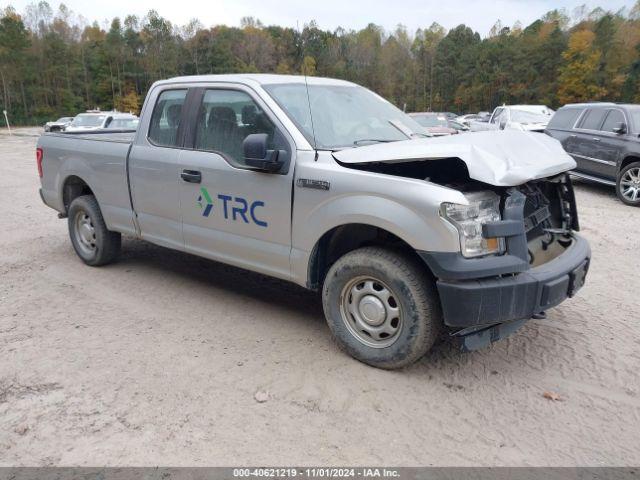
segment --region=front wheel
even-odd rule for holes
[[[118,256],[121,245],[121,234],[107,229],[96,198],[92,195],[85,195],[76,198],[71,202],[68,212],[68,225],[71,242],[77,254],[87,265],[98,266],[110,263]]]
[[[624,203],[631,206],[640,206],[640,162],[634,162],[624,167],[618,174],[616,186],[616,192],[619,199]]]
[[[433,345],[440,331],[442,320],[439,302],[433,281],[416,259],[406,254],[379,247],[365,247],[346,254],[334,263],[327,274],[323,288],[323,305],[326,318],[333,335],[340,347],[359,361],[379,368],[392,369],[404,367],[421,358]]]

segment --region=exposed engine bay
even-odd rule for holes
[[[344,164],[345,167],[377,173],[423,180],[457,190],[466,194],[478,191],[493,191],[501,197],[500,210],[504,211],[505,201],[515,190],[526,196],[523,213],[529,260],[529,264],[533,267],[543,264],[562,254],[572,241],[570,231],[579,231],[579,226],[574,194],[569,175],[564,173],[548,178],[532,180],[521,185],[513,187],[497,187],[470,178],[467,166],[460,158],[446,158],[426,161],[422,160],[412,160],[404,162],[379,162]]]

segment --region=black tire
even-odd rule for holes
[[[334,338],[342,349],[361,362],[380,368],[395,369],[410,365],[422,357],[434,345],[442,326],[442,318],[439,300],[433,280],[422,265],[410,255],[379,247],[364,247],[348,253],[336,261],[329,270],[325,279],[322,292],[324,313]],[[375,323],[380,321],[376,314],[388,319],[390,309],[399,312],[395,333],[387,338],[375,338],[371,334],[381,336],[367,321],[374,317]],[[364,322],[366,315],[363,305],[365,301],[372,302],[371,318]],[[381,289],[377,303],[369,298],[369,291],[376,297],[376,280]],[[393,321],[382,320],[389,330],[393,330]],[[356,308],[354,299],[357,294],[359,300]],[[360,324],[354,315],[353,310],[360,319]]]
[[[110,231],[107,228],[97,201],[93,195],[86,195],[75,198],[70,204],[68,212],[68,225],[70,238],[75,251],[84,263],[91,266],[100,266],[113,262],[119,254],[121,246],[121,237],[120,233]],[[78,226],[85,223],[88,227]]]
[[[627,198],[623,192],[624,190],[622,183],[621,183],[626,176],[628,176],[628,172],[636,173],[640,180],[640,162],[634,162],[625,166],[619,173],[617,177],[616,186],[616,193],[618,197],[624,204],[637,207],[640,206],[640,184],[638,184],[638,193],[636,193],[637,197],[635,201],[631,198]]]

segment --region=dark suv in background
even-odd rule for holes
[[[576,161],[578,167],[570,173],[576,176],[615,186],[618,198],[627,205],[640,206],[640,105],[605,103],[590,103],[588,104],[569,104],[559,109],[548,124],[545,132],[560,141],[563,147]]]

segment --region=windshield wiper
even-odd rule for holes
[[[397,140],[383,139],[358,139],[353,142],[353,145],[359,146],[362,143],[368,142],[373,143],[387,143],[396,141]]]
[[[414,134],[414,132],[409,128],[401,122],[397,120],[388,120],[389,125],[390,124],[404,135],[409,139],[413,138]]]

